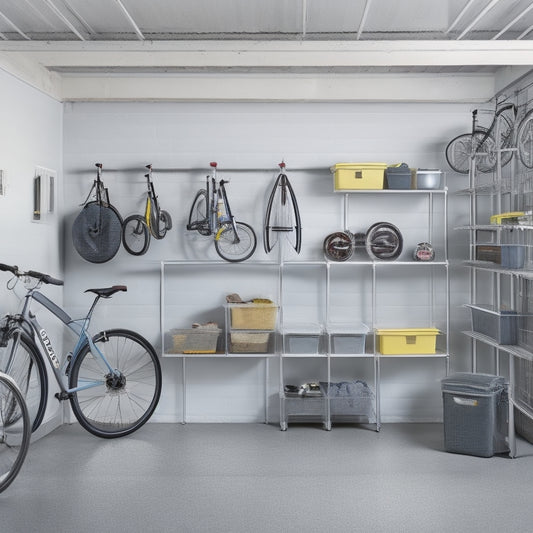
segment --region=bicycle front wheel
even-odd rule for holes
[[[491,136],[486,137],[486,131],[476,131],[473,136],[470,134],[463,134],[456,137],[447,145],[445,153],[446,159],[450,167],[456,172],[464,174],[469,174],[471,156],[476,150],[476,166],[479,171],[484,173],[492,171],[496,166],[495,143]]]
[[[47,402],[48,384],[45,364],[37,348],[29,338],[21,335],[20,331],[14,330],[7,334],[7,338],[4,341],[5,346],[0,349],[0,370],[13,378],[24,396],[30,418],[32,432],[36,430],[40,425],[44,416]]]
[[[126,218],[122,226],[122,240],[124,247],[128,253],[137,256],[145,254],[149,247],[150,241],[150,233],[143,217],[139,215],[132,215]]]
[[[126,330],[112,330],[100,333],[93,338],[94,343],[104,356],[111,370],[107,372],[102,369],[102,361],[91,353],[89,345],[84,346],[73,363],[69,380],[70,389],[80,388],[71,395],[71,403],[74,414],[84,428],[95,435],[105,438],[112,438],[124,436],[137,430],[151,417],[159,401],[161,390],[161,368],[156,354],[150,343],[137,333]]]
[[[219,256],[225,260],[231,262],[240,262],[245,260],[252,256],[256,248],[257,240],[255,233],[252,227],[245,223],[239,222],[235,222],[236,233],[231,223],[227,223],[220,232],[215,240],[215,247]]]
[[[10,376],[0,373],[0,492],[4,491],[13,481],[20,471],[29,447],[31,436],[31,423],[25,400],[19,388]]]
[[[196,230],[202,235],[209,235],[211,234],[209,226],[208,215],[208,201],[207,192],[204,188],[198,191],[191,207],[187,227],[188,230]]]

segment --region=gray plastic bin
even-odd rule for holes
[[[442,387],[444,417],[444,440],[445,450],[449,452],[485,457],[490,457],[497,453],[503,453],[509,450],[507,440],[508,401],[505,381],[503,377],[487,374],[457,373],[443,379],[441,383]]]

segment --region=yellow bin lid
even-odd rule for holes
[[[377,163],[338,163],[331,167],[331,172],[335,172],[336,170],[345,169],[355,169],[359,168],[376,169],[384,169],[389,166],[385,163]]]
[[[405,328],[403,329],[377,329],[376,332],[379,335],[421,335],[419,336],[426,335],[424,336],[440,334],[440,331],[436,328]]]

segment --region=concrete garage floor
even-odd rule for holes
[[[75,424],[65,425],[31,445],[26,462],[14,483],[0,496],[1,532],[76,533],[113,531],[120,532],[322,532],[470,532],[532,532],[533,445],[519,439],[517,459],[510,459],[507,455],[484,458],[444,453],[442,424],[385,424],[379,433],[362,426],[335,426],[329,433],[314,425],[291,425],[285,433],[272,424],[151,424],[126,438],[110,440],[97,439]]]

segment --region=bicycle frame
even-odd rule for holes
[[[239,239],[236,228],[235,219],[231,211],[224,184],[228,182],[224,180],[220,180],[217,188],[216,175],[216,167],[213,176],[206,176],[206,185],[208,204],[206,209],[207,213],[207,222],[210,235],[215,235],[215,240],[219,239],[221,234],[225,229],[224,225],[230,223],[234,232],[236,242],[239,242]],[[218,208],[221,200],[224,209]]]
[[[103,380],[96,380],[75,388],[66,388],[64,376],[68,375],[68,368],[80,353],[82,348],[88,344],[92,355],[104,371],[104,375],[116,373],[114,369],[108,363],[104,355],[97,347],[88,333],[88,329],[94,309],[100,297],[97,295],[87,315],[81,319],[73,319],[62,309],[46,296],[37,290],[38,286],[34,287],[27,289],[21,313],[13,316],[19,323],[22,330],[26,331],[24,325],[29,326],[32,333],[32,339],[35,343],[42,357],[47,360],[53,372],[61,391],[61,399],[66,399],[73,393],[101,385]],[[30,308],[33,300],[38,302],[57,318],[77,336],[78,340],[70,356],[60,360],[45,329],[43,328]],[[11,355],[16,352],[17,345],[14,344],[11,349]]]
[[[145,207],[144,219],[149,229],[153,228],[152,227],[152,220],[154,220],[157,227],[153,230],[157,233],[155,234],[159,233],[160,215],[160,209],[152,179],[151,178],[151,174],[152,170],[151,165],[147,165],[148,170],[149,168],[149,173],[144,176],[147,178],[147,197]],[[155,213],[155,215],[152,219],[152,213]]]

